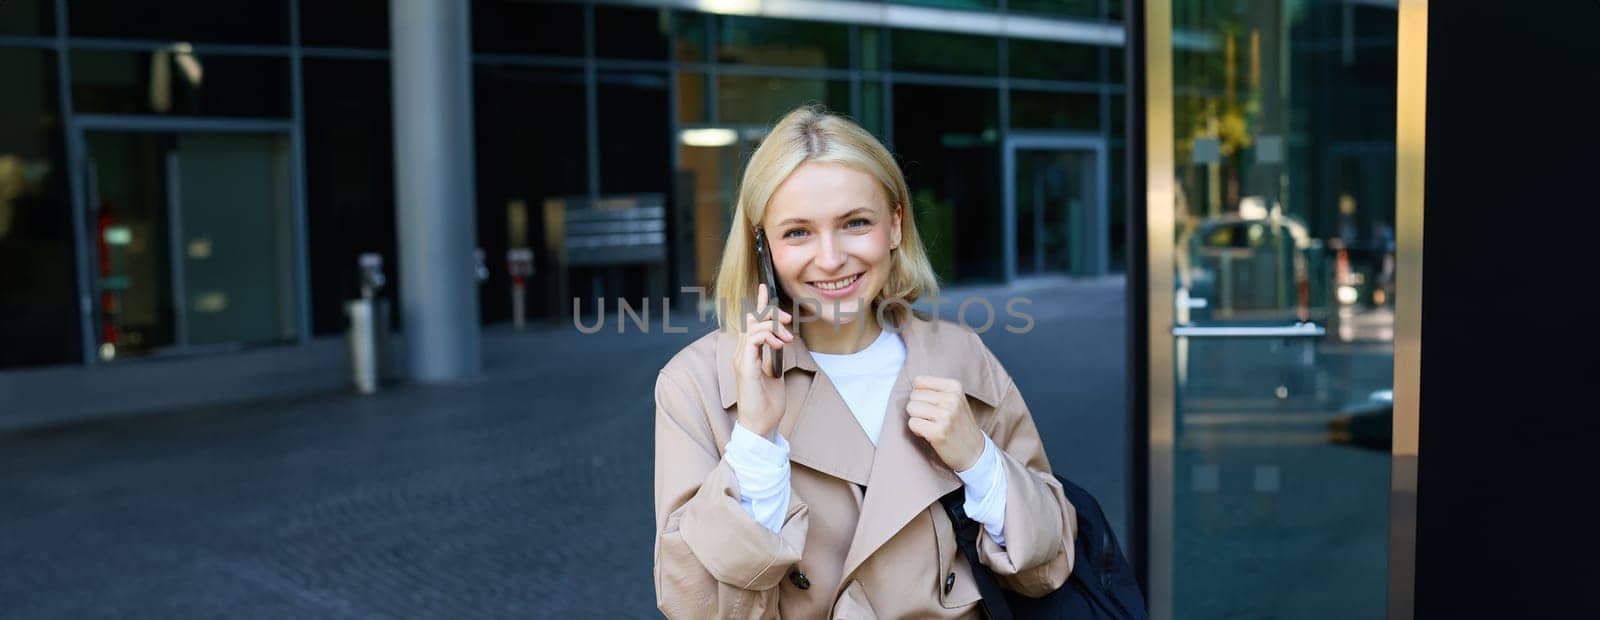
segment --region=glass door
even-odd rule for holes
[[[94,328],[99,359],[107,361],[142,355],[190,352],[290,340],[298,336],[298,304],[293,267],[294,237],[287,136],[271,133],[218,133],[90,130],[85,132],[91,235],[99,261],[91,271],[93,288],[98,294]]]
[[[1171,269],[1171,415],[1164,418],[1152,409],[1152,437],[1170,437],[1170,445],[1152,442],[1152,476],[1171,476],[1152,485],[1152,506],[1170,508],[1170,520],[1152,519],[1152,565],[1168,573],[1152,576],[1157,616],[1180,618],[1372,618],[1386,615],[1393,340],[1395,45],[1397,15],[1393,5],[1325,0],[1171,0],[1171,85],[1151,87],[1151,113],[1171,111],[1171,152],[1150,155],[1171,160],[1173,236],[1149,240],[1170,247],[1171,264],[1153,264],[1152,269]]]
[[[1103,275],[1109,271],[1109,214],[1105,188],[1105,148],[1099,137],[1024,135],[1008,137],[1005,159],[1007,185],[1006,190],[1007,270],[1009,279],[1050,274],[1081,276]]]

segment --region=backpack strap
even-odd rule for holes
[[[995,576],[988,567],[981,564],[977,550],[977,540],[980,524],[966,515],[964,511],[964,491],[959,488],[940,499],[953,527],[958,547],[969,563],[973,577],[982,596],[980,605],[985,617],[991,620],[1012,620],[1012,615],[1001,587]]]

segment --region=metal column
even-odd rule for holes
[[[474,253],[476,242],[470,22],[468,3],[439,0],[391,0],[392,72],[400,294],[410,379],[429,382],[472,378],[481,372],[478,288]]]

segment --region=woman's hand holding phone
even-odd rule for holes
[[[763,312],[768,308],[769,292],[765,284],[759,284],[757,296],[757,312],[745,314],[738,355],[734,359],[737,387],[737,421],[747,429],[772,440],[785,408],[785,395],[782,377],[768,374],[765,355],[779,356],[784,345],[795,338],[788,326],[793,316],[779,308],[774,307],[775,317],[768,315],[762,320]],[[763,352],[770,346],[770,353]]]

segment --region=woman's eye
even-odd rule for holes
[[[871,224],[869,220],[862,218],[858,218],[847,222],[846,227],[849,228],[859,228],[867,226]]]
[[[792,238],[797,238],[804,235],[807,232],[803,229],[792,229],[783,233],[783,238],[787,239]]]

